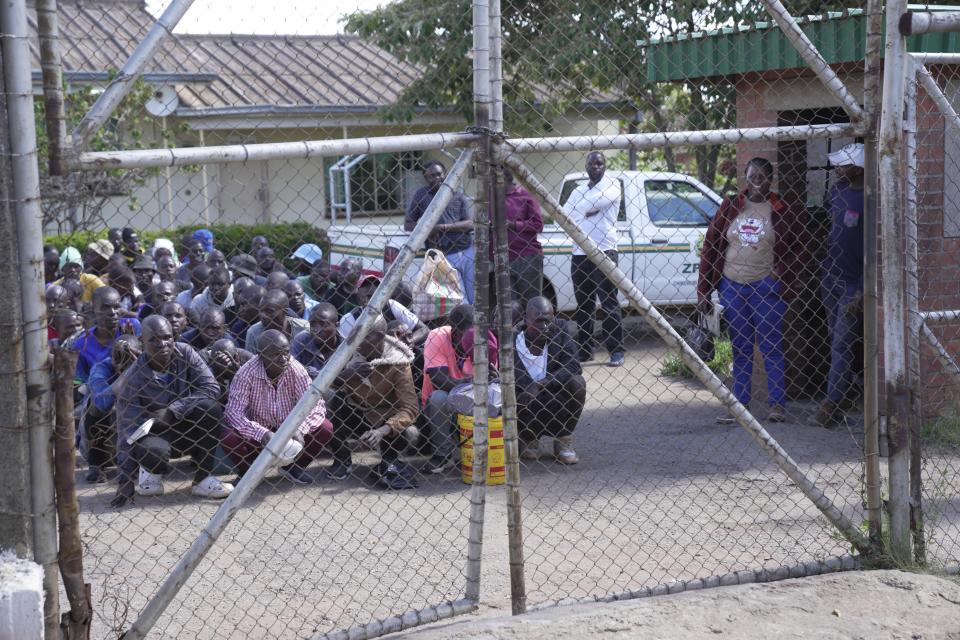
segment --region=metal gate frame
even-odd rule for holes
[[[68,159],[72,170],[101,170],[105,168],[172,167],[193,164],[242,162],[272,158],[308,158],[391,151],[465,148],[441,189],[365,308],[354,339],[342,344],[309,390],[128,631],[123,638],[144,638],[294,433],[299,421],[346,363],[418,249],[472,162],[480,180],[488,182],[488,200],[478,207],[476,229],[483,230],[493,212],[498,280],[506,274],[502,174],[496,169],[506,164],[544,201],[553,216],[604,273],[615,282],[633,306],[733,414],[751,437],[860,553],[873,553],[880,534],[880,496],[877,413],[868,393],[865,460],[870,540],[842,513],[710,371],[639,290],[564,214],[561,207],[523,164],[520,155],[533,152],[606,149],[640,149],[678,145],[690,146],[756,140],[805,139],[852,133],[867,136],[871,156],[877,115],[881,123],[879,151],[884,203],[884,354],[887,377],[887,412],[891,427],[890,498],[892,544],[895,553],[902,553],[909,538],[907,411],[902,401],[907,389],[906,364],[902,345],[907,307],[903,278],[904,254],[889,249],[909,235],[904,233],[902,167],[903,63],[906,57],[901,15],[907,15],[904,0],[889,3],[886,10],[887,38],[883,109],[879,115],[875,83],[870,74],[878,69],[880,0],[868,1],[868,86],[862,108],[779,0],[763,0],[764,6],[813,72],[849,114],[851,125],[756,128],[577,137],[504,139],[503,126],[500,14],[499,0],[473,0],[474,105],[475,123],[468,131],[439,134],[135,151],[83,152],[84,145],[110,115],[140,75],[145,64],[189,8],[193,0],[174,0],[73,133],[74,151]],[[472,611],[479,602],[485,480],[487,355],[479,340],[475,348],[475,450],[466,582],[464,598],[325,636],[369,638]],[[507,461],[511,588],[514,614],[526,611],[523,568],[515,394],[508,363],[505,378],[504,426]],[[478,279],[476,326],[479,336],[487,331],[486,305],[489,293],[485,277]],[[910,23],[912,29],[957,29],[957,22],[940,17]],[[476,269],[482,274],[488,270],[485,234],[477,233]],[[866,316],[875,315],[876,292],[871,289],[868,263]],[[500,340],[500,362],[513,363],[512,340]],[[497,302],[502,312],[508,308],[507,288],[500,286]],[[935,346],[926,323],[909,324]],[[875,219],[876,194],[868,193],[868,221]],[[507,328],[509,314],[501,312],[502,330]],[[960,127],[955,111],[949,121]],[[924,321],[940,317],[928,312]]]

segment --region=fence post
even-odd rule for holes
[[[12,195],[16,212],[20,301],[22,306],[24,361],[26,377],[27,420],[30,427],[30,458],[34,554],[36,561],[44,567],[45,610],[45,635],[52,640],[59,636],[59,591],[57,569],[57,531],[53,474],[52,419],[44,295],[44,272],[37,146],[26,5],[25,0],[10,0],[0,4],[0,31],[4,32],[3,49],[13,185]]]
[[[871,543],[879,550],[882,543],[882,482],[880,471],[880,449],[878,381],[878,335],[877,328],[878,314],[877,276],[878,238],[877,212],[878,206],[878,160],[877,125],[880,104],[881,58],[883,19],[882,0],[868,0],[864,92],[865,129],[864,232],[863,324],[864,338],[863,350],[864,366],[864,455],[867,515]]]
[[[904,281],[904,261],[903,149],[904,78],[906,71],[906,43],[898,28],[899,19],[906,9],[906,0],[892,0],[886,7],[886,48],[879,148],[882,197],[883,309],[885,401],[890,453],[888,460],[889,476],[889,500],[892,556],[904,564],[910,560],[909,429],[910,413],[906,355],[906,297]]]
[[[59,523],[59,566],[64,589],[70,604],[70,612],[63,616],[64,637],[68,640],[78,640],[88,638],[92,614],[89,585],[84,583],[83,556],[75,475],[75,455],[74,392],[73,383],[78,356],[77,352],[64,348],[57,348],[54,354],[54,375],[56,416],[55,435],[55,477]]]
[[[496,306],[499,319],[498,327],[500,374],[506,474],[507,524],[512,614],[518,615],[527,611],[526,599],[522,519],[522,501],[520,489],[519,441],[517,417],[511,296],[512,287],[509,267],[505,201],[505,185],[503,177],[502,150],[503,135],[494,138],[493,155],[494,176],[492,181],[493,191],[492,206],[495,249]],[[495,134],[503,132],[502,64],[502,45],[500,0],[490,0],[491,84],[492,111],[491,128]]]
[[[491,139],[488,129],[490,121],[489,28],[489,6],[487,0],[473,0],[473,91],[475,126],[482,136],[475,166],[479,189],[474,211],[474,324],[473,383],[474,402],[473,417],[473,481],[470,494],[468,557],[465,597],[479,602],[486,486],[488,442],[488,420],[487,397],[489,368],[487,347],[489,296],[489,263],[487,234],[489,230],[488,201],[491,195],[490,168]]]
[[[22,316],[17,297],[13,296],[8,304],[0,305],[0,344],[6,345],[0,353],[0,384],[6,392],[0,396],[0,503],[3,507],[0,516],[0,539],[21,558],[29,558],[32,549],[31,526],[29,433],[27,428]],[[10,134],[7,115],[7,94],[3,74],[0,72],[0,193],[12,194]],[[9,196],[0,199],[0,255],[17,256],[16,223],[13,199]],[[17,260],[2,260],[0,264],[0,281],[11,283],[19,280]],[[5,60],[5,53],[0,58]]]
[[[920,564],[925,563],[925,539],[923,526],[922,489],[922,456],[920,430],[922,417],[920,375],[920,328],[924,322],[919,310],[917,195],[917,84],[919,68],[911,59],[905,88],[906,120],[904,128],[905,163],[905,244],[906,280],[908,383],[910,395],[910,419],[909,423],[911,519],[913,538],[914,560]]]

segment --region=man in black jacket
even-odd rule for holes
[[[515,367],[521,459],[534,460],[538,458],[539,437],[546,435],[554,437],[554,456],[560,464],[575,465],[579,459],[572,445],[572,435],[582,413],[586,396],[586,384],[579,361],[575,342],[563,323],[557,321],[551,303],[545,297],[535,297],[528,302],[525,313],[525,327],[515,334]]]

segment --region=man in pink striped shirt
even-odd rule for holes
[[[311,384],[311,379],[303,365],[291,357],[288,339],[279,331],[267,330],[261,335],[259,355],[240,367],[231,384],[225,414],[228,427],[222,430],[221,443],[240,476],[245,472]],[[292,463],[281,467],[281,473],[296,484],[310,484],[312,479],[305,469],[319,454],[332,435],[332,425],[325,417],[326,409],[322,398],[298,428],[294,438],[302,447],[302,451]]]

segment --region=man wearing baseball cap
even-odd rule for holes
[[[309,274],[314,264],[318,261],[322,259],[323,255],[322,249],[316,244],[301,244],[289,258],[294,261],[294,268],[298,276],[303,276]]]
[[[830,369],[828,379],[827,398],[814,416],[814,422],[825,427],[836,426],[843,418],[843,406],[852,403],[854,348],[862,330],[861,313],[863,294],[863,270],[864,248],[863,223],[864,201],[864,146],[853,142],[828,155],[831,165],[837,167],[840,179],[829,191],[827,202],[830,214],[830,229],[825,248],[821,287],[831,345]]]

